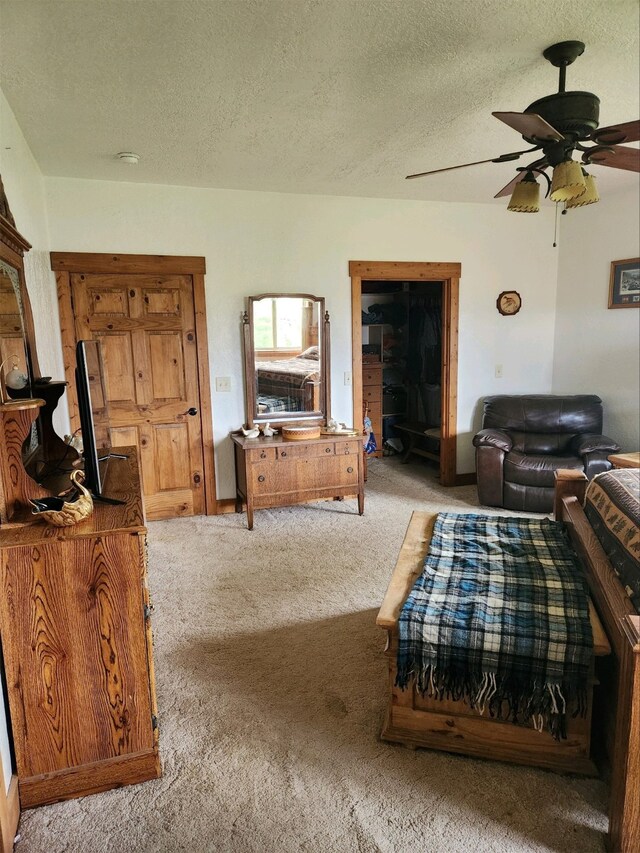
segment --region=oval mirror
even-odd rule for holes
[[[329,318],[324,309],[324,299],[306,294],[264,294],[248,298],[247,310],[244,315],[245,375],[248,424],[291,421],[326,422],[329,418]]]

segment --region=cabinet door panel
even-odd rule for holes
[[[97,538],[79,538],[7,550],[3,555],[2,625],[11,625],[12,642],[3,649],[9,691],[18,774],[20,779],[153,748],[147,651],[142,610],[140,548],[137,535],[116,535]]]

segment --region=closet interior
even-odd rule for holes
[[[442,282],[362,280],[362,359],[363,405],[371,423],[376,449],[369,445],[369,455],[379,457],[400,453],[407,462],[413,453],[438,464],[440,447],[442,363]]]

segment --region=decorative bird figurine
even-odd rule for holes
[[[260,430],[258,426],[256,426],[248,430],[241,426],[241,431],[246,438],[257,438],[260,434]]]
[[[268,422],[262,426],[262,432],[265,437],[271,437],[277,434],[277,430],[270,427],[270,422]]]
[[[93,500],[91,494],[82,484],[84,477],[84,472],[78,469],[71,473],[70,478],[77,491],[76,498],[69,500],[54,496],[29,500],[33,507],[32,514],[41,517],[50,524],[60,527],[71,526],[89,517],[93,511]]]

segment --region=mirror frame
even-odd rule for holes
[[[295,422],[303,422],[309,425],[319,424],[324,426],[330,419],[330,317],[326,311],[324,298],[305,293],[264,293],[254,296],[247,297],[247,307],[242,316],[243,328],[245,392],[247,425],[249,429],[259,424],[269,423],[275,426]],[[320,382],[322,406],[320,411],[309,413],[300,412],[259,414],[257,410],[257,388],[255,374],[255,350],[253,333],[254,323],[253,303],[263,299],[280,297],[308,299],[319,305],[319,321],[318,338],[321,348]]]
[[[17,296],[21,312],[30,389],[40,375],[36,346],[35,332],[31,307],[24,274],[24,255],[32,246],[17,230],[8,203],[2,182],[0,177],[0,259],[17,270],[19,292]]]

